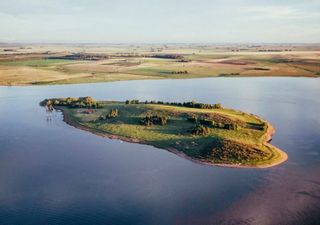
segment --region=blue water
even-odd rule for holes
[[[0,87],[0,224],[172,224],[251,224],[315,224],[320,214],[320,79],[296,78],[211,78],[207,79],[138,81],[91,84],[20,87]],[[272,143],[288,153],[289,159],[285,164],[269,169],[236,169],[213,167],[196,164],[166,151],[148,146],[106,139],[72,127],[62,122],[62,116],[59,112],[49,113],[39,106],[39,102],[46,97],[91,96],[97,99],[122,100],[131,99],[177,101],[188,101],[193,100],[206,103],[221,103],[225,106],[256,114],[270,121],[277,130]]]

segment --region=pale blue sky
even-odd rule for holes
[[[241,0],[113,0],[0,0],[0,41],[19,42],[74,42],[127,43],[189,42],[193,43],[198,42],[220,43],[231,42],[267,42],[271,43],[278,42],[302,42],[309,43],[320,42],[320,0]]]

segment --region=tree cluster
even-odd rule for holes
[[[185,58],[181,55],[173,54],[155,54],[157,55],[152,55],[149,57],[154,58],[169,59],[176,59],[180,60]]]
[[[129,104],[139,104],[140,103],[139,100],[126,100],[126,102],[124,103]]]
[[[186,71],[174,71],[170,73],[172,74],[188,74],[188,71],[184,70]]]
[[[154,101],[146,101],[143,103],[148,104],[161,104],[165,105],[182,106],[191,108],[208,109],[222,109],[222,105],[220,103],[216,104],[209,104],[199,103],[194,101],[188,102],[178,103],[180,102],[172,102]]]
[[[110,57],[106,55],[101,54],[97,54],[81,53],[76,53],[72,54],[63,56],[56,56],[48,57],[48,59],[55,59],[72,60],[81,60],[96,61],[100,60],[109,59]]]
[[[148,115],[146,116],[140,120],[140,124],[148,126],[157,125],[166,125],[168,120],[169,119],[165,116],[153,115]]]
[[[45,107],[51,108],[54,106],[66,106],[74,108],[99,108],[102,106],[91,97],[89,95],[88,97],[84,97],[74,98],[70,97],[66,98],[58,98],[46,99],[43,101],[41,103],[42,106],[47,106]]]

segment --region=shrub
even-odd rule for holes
[[[209,132],[209,128],[205,126],[197,124],[191,131],[192,134],[195,135],[207,135]]]
[[[106,115],[101,115],[99,118],[99,120],[102,120],[115,118],[119,116],[119,110],[117,109],[111,109],[111,111]]]
[[[157,125],[166,125],[168,120],[168,118],[164,116],[154,115],[148,115],[140,120],[140,124],[148,126]]]
[[[230,124],[216,123],[213,121],[212,120],[213,124],[212,125],[216,128],[222,129],[233,130],[238,130],[239,128],[240,127],[236,124]]]
[[[107,119],[114,118],[118,117],[119,113],[118,109],[112,109],[108,115],[106,117]]]

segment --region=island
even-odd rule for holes
[[[177,155],[197,163],[220,166],[246,168],[266,168],[278,165],[288,159],[287,154],[269,143],[275,130],[270,123],[255,115],[232,109],[223,108],[221,104],[205,104],[192,101],[186,102],[141,101],[137,100],[115,101],[96,101],[91,97],[69,98],[55,98],[43,100],[40,104],[50,111],[55,110],[63,112],[65,122],[77,128],[105,137],[135,143],[151,145],[157,148],[165,149]]]

